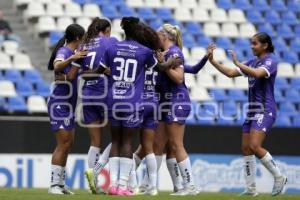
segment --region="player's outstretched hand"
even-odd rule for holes
[[[158,60],[160,63],[165,62],[165,56],[168,51],[168,50],[164,51],[156,51],[156,55]]]
[[[183,64],[181,59],[178,57],[171,57],[166,61],[169,63],[170,69],[172,67],[176,67],[182,65]]]
[[[73,60],[77,60],[83,58],[87,56],[88,52],[87,50],[83,50],[81,51],[77,51],[72,57]]]
[[[231,50],[228,50],[228,52],[231,56],[234,64],[237,65],[239,62],[237,58],[237,56],[235,52],[236,51]]]
[[[214,43],[210,43],[207,48],[207,56],[210,61],[214,60],[213,59],[213,52],[216,48],[216,45]]]

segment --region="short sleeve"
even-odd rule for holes
[[[150,50],[147,54],[146,63],[145,63],[147,68],[152,68],[156,66],[158,62],[158,61],[155,56],[153,52],[151,51]]]
[[[178,51],[174,50],[176,51],[172,50],[174,51],[170,51],[169,54],[168,58],[172,58],[170,57],[175,58],[179,57],[181,60],[183,64],[184,62],[184,58],[182,53]],[[184,69],[184,65],[180,65],[180,67]]]
[[[105,68],[109,68],[109,52],[110,48],[109,48],[107,49],[106,49],[101,59],[99,64],[103,67]]]
[[[59,49],[56,54],[56,56],[54,62],[59,61],[63,61],[67,59],[67,56],[63,49]]]
[[[277,68],[276,62],[274,62],[274,61],[270,59],[266,59],[259,68],[263,68],[266,72],[267,74],[266,78],[268,78],[273,74],[276,72]]]

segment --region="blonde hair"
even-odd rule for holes
[[[159,28],[159,31],[165,34],[168,38],[169,39],[175,43],[181,50],[183,47],[182,35],[179,27],[176,24],[175,26],[170,24],[164,24],[163,26]]]

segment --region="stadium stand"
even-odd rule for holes
[[[258,31],[263,31],[268,33],[272,36],[277,50],[274,56],[278,59],[278,77],[276,81],[275,95],[278,103],[279,112],[276,126],[299,126],[300,94],[300,67],[299,63],[300,55],[300,4],[293,0],[278,0],[274,1],[260,0],[253,1],[249,0],[116,0],[112,1],[104,0],[33,0],[14,0],[17,8],[23,12],[27,23],[31,24],[35,29],[36,34],[46,40],[47,47],[52,47],[63,34],[62,32],[68,24],[75,22],[87,27],[93,17],[98,16],[104,16],[112,19],[113,29],[113,35],[120,39],[123,35],[119,25],[121,16],[133,15],[141,18],[155,29],[164,23],[173,23],[179,25],[183,31],[184,49],[187,63],[193,63],[202,57],[205,53],[205,47],[211,42],[215,42],[218,46],[215,57],[224,63],[231,65],[226,49],[235,49],[240,60],[252,59],[249,38]],[[27,55],[16,53],[17,45],[9,42],[2,44],[0,67],[0,102],[5,98],[5,109],[21,111],[27,110],[31,112],[39,111],[44,112],[43,101],[37,97],[45,98],[49,93],[49,85],[43,81],[26,56]],[[248,87],[247,79],[240,77],[233,80],[223,76],[208,63],[198,75],[185,75],[186,80],[193,102],[193,110],[188,120],[189,124],[230,125],[240,125],[244,119],[218,119],[218,113],[214,116],[214,120],[202,119],[202,116],[206,116],[210,108],[204,105],[200,109],[194,110],[199,103],[211,102],[224,103],[222,110],[224,115],[233,116],[237,114],[239,103],[247,101],[246,91]],[[41,104],[41,110],[37,109],[32,104]],[[20,80],[26,81],[25,85],[18,85]],[[7,88],[5,93],[1,88]],[[23,103],[27,103],[26,110]],[[13,102],[17,105],[15,109]]]

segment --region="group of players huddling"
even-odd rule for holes
[[[276,116],[276,106],[274,98],[274,82],[277,70],[277,65],[271,55],[274,51],[271,39],[266,33],[258,33],[251,38],[253,52],[256,58],[245,63],[239,63],[233,50],[230,53],[237,68],[229,68],[216,61],[213,56],[216,45],[210,44],[207,48],[207,54],[194,66],[185,65],[182,49],[183,44],[179,27],[169,24],[165,24],[156,31],[134,17],[124,17],[121,21],[121,26],[125,34],[125,40],[120,41],[110,36],[111,30],[111,22],[105,18],[95,18],[88,28],[87,33],[79,24],[71,24],[66,28],[65,35],[58,43],[52,53],[48,66],[48,70],[54,70],[56,82],[48,102],[48,108],[52,130],[55,134],[57,145],[52,155],[51,170],[51,185],[48,192],[52,194],[74,194],[65,186],[65,168],[68,155],[74,141],[75,109],[80,110],[83,122],[88,128],[90,139],[90,148],[88,152],[88,169],[85,173],[90,189],[93,194],[103,193],[98,183],[98,176],[107,163],[109,164],[110,184],[107,194],[111,195],[130,196],[138,194],[143,195],[157,195],[157,174],[162,162],[163,154],[166,153],[167,166],[171,176],[174,188],[172,195],[196,195],[200,192],[194,182],[191,164],[183,142],[185,125],[185,121],[189,114],[191,109],[189,93],[184,81],[184,73],[198,73],[208,60],[222,73],[228,77],[247,76],[249,80],[249,102],[254,104],[249,106],[248,116],[243,126],[242,148],[245,160],[245,171],[246,189],[241,195],[257,196],[255,181],[256,165],[256,156],[274,177],[273,195],[279,195],[288,179],[281,173],[271,156],[262,146],[266,134],[274,123]],[[108,121],[110,129],[111,142],[100,155],[101,127]],[[147,172],[141,184],[137,185],[136,171],[143,159],[145,160]],[[140,147],[133,153],[132,140],[140,134]],[[256,109],[257,104],[262,105],[262,109]]]

